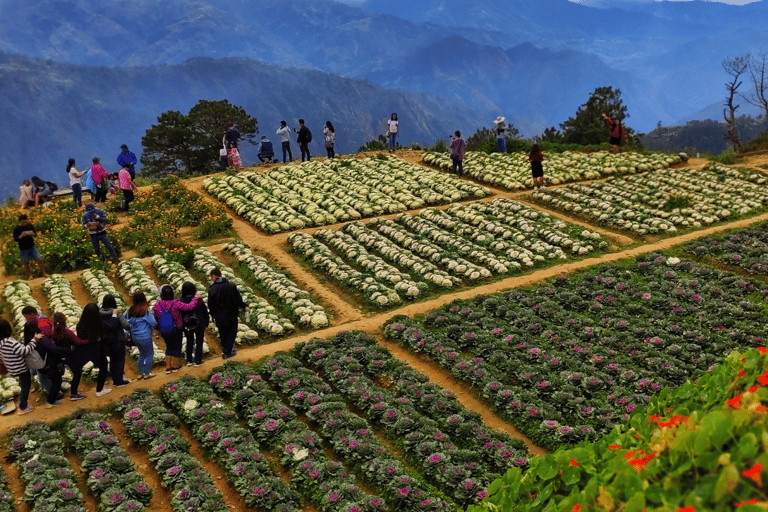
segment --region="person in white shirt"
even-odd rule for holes
[[[395,151],[395,147],[396,139],[399,133],[399,127],[397,115],[396,113],[393,113],[387,123],[387,137],[389,140],[389,151],[390,153]]]
[[[69,158],[67,168],[67,173],[69,177],[73,199],[78,207],[82,207],[82,189],[81,178],[85,173],[85,171],[81,172],[76,169],[75,164],[75,159]]]
[[[292,155],[290,147],[290,130],[287,126],[286,121],[280,121],[280,129],[279,127],[275,133],[279,135],[282,145],[283,159],[283,163],[286,163],[286,151],[288,155],[288,162],[292,161]]]

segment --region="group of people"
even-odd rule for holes
[[[114,295],[105,295],[100,306],[92,302],[84,307],[74,331],[68,329],[66,316],[60,312],[54,313],[52,321],[38,312],[34,306],[25,306],[21,312],[25,320],[22,340],[14,338],[11,323],[0,318],[0,360],[3,371],[18,379],[20,388],[18,414],[26,414],[35,409],[29,404],[32,376],[36,376],[46,395],[46,409],[59,406],[64,395],[61,391],[62,377],[66,366],[71,370],[72,377],[69,400],[76,401],[87,397],[79,388],[85,364],[92,363],[97,370],[95,396],[100,397],[112,392],[112,388],[105,385],[108,376],[115,387],[127,386],[133,382],[125,377],[125,359],[127,346],[132,345],[138,348],[138,381],[156,377],[152,370],[154,355],[153,331],[158,331],[165,344],[165,373],[170,374],[179,371],[186,360],[186,366],[201,366],[203,358],[204,333],[212,318],[219,331],[223,359],[236,355],[234,347],[240,310],[248,309],[235,285],[222,277],[220,270],[213,268],[210,273],[211,284],[208,293],[207,304],[192,282],[182,284],[180,297],[176,298],[173,287],[167,283],[159,288],[160,298],[151,309],[144,291],[137,290],[132,293],[132,304],[127,312],[119,311]],[[186,352],[182,354],[183,339],[186,338]]]

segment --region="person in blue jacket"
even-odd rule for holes
[[[85,187],[91,194],[91,200],[93,200],[96,194],[97,188],[95,181],[93,180],[91,167],[89,166],[85,173],[84,177]]]
[[[85,208],[85,214],[83,215],[81,223],[83,227],[88,229],[91,240],[96,256],[100,258],[101,252],[100,244],[104,244],[109,252],[112,262],[119,262],[119,259],[108,237],[106,228],[108,221],[105,212],[96,208],[93,203],[88,203]]]
[[[129,151],[127,145],[123,144],[121,147],[121,152],[117,158],[117,163],[123,168],[127,168],[127,169],[131,176],[131,180],[135,182],[135,166],[137,162],[137,157],[133,152]]]

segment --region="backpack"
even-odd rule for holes
[[[200,325],[200,321],[197,315],[197,307],[190,311],[182,311],[181,315],[183,326],[183,330],[186,332],[192,332],[198,329]]]
[[[159,306],[160,311],[159,322],[159,329],[162,335],[170,335],[175,333],[177,328],[176,324],[173,318],[172,313],[173,306],[172,304],[168,306],[167,312],[163,307],[164,306]]]
[[[312,142],[312,134],[310,130],[308,128],[307,131],[306,142],[308,143]]]
[[[46,186],[50,189],[52,193],[57,191],[58,190],[58,186],[57,184],[50,181],[46,181]]]

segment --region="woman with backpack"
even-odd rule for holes
[[[77,338],[88,343],[76,346],[77,362],[84,366],[88,361],[92,361],[98,370],[96,396],[100,397],[111,392],[112,388],[104,386],[109,371],[107,357],[109,350],[105,326],[100,314],[98,305],[89,302],[84,308],[76,327]],[[76,383],[73,377],[70,399],[73,400],[79,384],[79,375]],[[80,375],[82,372],[82,366],[80,366]]]
[[[162,337],[165,343],[166,365],[166,374],[176,372],[181,368],[183,324],[181,313],[195,309],[198,300],[196,296],[190,303],[184,303],[174,298],[174,291],[172,285],[166,284],[160,287],[160,298],[154,306],[153,313]]]
[[[151,372],[154,355],[154,345],[152,339],[152,331],[157,325],[155,318],[149,310],[149,304],[143,291],[137,290],[132,295],[132,304],[128,311],[128,319],[132,341],[137,347],[139,351],[138,366],[139,375],[138,380],[150,379],[156,376]]]
[[[106,294],[103,299],[100,314],[105,327],[107,344],[105,342],[105,348],[109,357],[110,374],[114,385],[120,387],[130,384],[130,380],[125,379],[124,375],[126,346],[126,336],[125,331],[130,329],[130,325],[121,312],[117,308],[116,299],[110,294]]]
[[[327,153],[328,159],[333,159],[335,155],[334,147],[335,143],[335,130],[331,122],[327,121],[324,127],[323,132],[325,136],[325,146]]]
[[[27,403],[31,387],[31,375],[25,359],[26,356],[31,354],[36,348],[36,342],[33,341],[26,345],[22,344],[12,336],[12,328],[9,322],[4,319],[0,319],[0,357],[7,370],[8,374],[19,379],[20,392],[18,408],[18,414],[22,415],[33,411],[35,409]]]
[[[33,323],[31,327],[33,338],[36,344],[36,349],[44,363],[43,367],[37,369],[38,377],[43,376],[50,382],[50,386],[46,390],[47,395],[45,408],[49,409],[61,404],[60,399],[62,379],[62,359],[72,353],[72,348],[66,348],[57,346],[49,337],[43,335],[39,326],[37,323]]]
[[[110,186],[109,176],[107,172],[101,164],[99,157],[92,158],[91,175],[96,190],[94,200],[93,198],[94,203],[105,202]]]
[[[187,366],[198,366],[202,365],[204,336],[206,329],[210,322],[209,312],[205,303],[201,298],[197,298],[197,305],[195,309],[181,314],[184,334],[186,338],[186,356]],[[186,282],[182,285],[180,302],[187,304],[191,303],[195,297],[197,290],[192,282]]]

